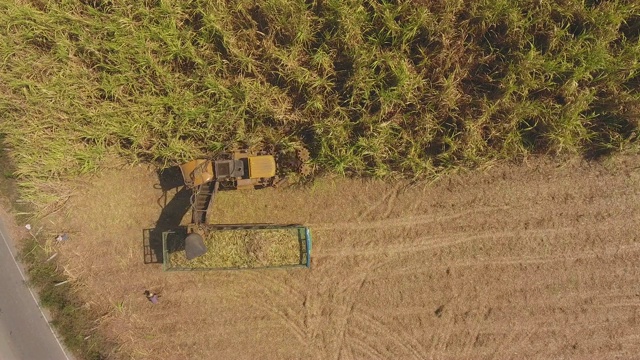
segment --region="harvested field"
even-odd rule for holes
[[[323,178],[308,188],[221,193],[216,199],[216,223],[268,222],[301,223],[311,226],[314,236],[311,270],[163,273],[159,265],[142,263],[141,229],[181,217],[188,206],[188,196],[171,191],[165,204],[154,172],[143,167],[108,170],[78,186],[66,213],[51,221],[70,232],[70,239],[57,246],[61,263],[80,288],[80,295],[101,317],[97,327],[121,344],[114,359],[358,359],[633,358],[640,354],[639,328],[640,310],[640,157],[619,157],[600,165],[576,160],[563,165],[531,158],[520,166],[499,165],[484,171],[448,176],[431,185]],[[150,304],[141,293],[147,288],[162,294],[159,305]]]
[[[298,228],[287,229],[244,230],[240,229],[211,231],[204,240],[207,252],[203,255],[194,259],[187,260],[185,251],[180,251],[170,254],[169,267],[190,269],[209,268],[251,268],[301,264],[301,244],[298,240]]]

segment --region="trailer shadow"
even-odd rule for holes
[[[182,232],[186,232],[180,225],[181,221],[190,208],[191,191],[185,187],[178,166],[158,171],[159,182],[156,186],[163,191],[163,195],[158,199],[158,204],[162,209],[154,228],[143,229],[143,242],[144,264],[163,263],[163,253],[162,234],[167,231]],[[184,237],[179,236],[177,237],[171,237],[171,241],[167,245],[169,252],[184,250]]]

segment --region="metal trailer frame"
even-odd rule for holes
[[[162,235],[163,257],[162,265],[163,271],[210,271],[249,270],[272,269],[306,268],[310,268],[311,262],[311,255],[312,241],[311,232],[308,227],[301,225],[254,224],[217,224],[208,226],[210,231],[256,230],[283,229],[297,229],[298,238],[301,256],[298,264],[251,267],[242,268],[238,267],[199,268],[176,267],[172,267],[170,263],[170,251],[167,243],[168,237],[172,234],[178,233],[172,230],[163,232]]]

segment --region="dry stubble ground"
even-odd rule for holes
[[[155,225],[161,210],[157,202],[162,192],[154,188],[156,173],[144,167],[110,170],[79,185],[77,195],[70,201],[67,213],[50,220],[60,229],[71,231],[71,239],[59,246],[62,263],[80,287],[88,305],[103,316],[98,326],[122,344],[118,357],[160,359],[346,359],[611,358],[631,358],[640,354],[640,235],[640,157],[620,157],[602,165],[575,161],[563,166],[541,160],[532,160],[521,166],[500,165],[485,171],[445,177],[431,186],[339,179],[321,179],[311,188],[222,193],[217,197],[215,221],[222,223],[249,222],[298,222],[310,225],[314,236],[311,270],[192,273],[163,273],[158,265],[143,264],[141,230]],[[162,292],[160,304],[150,305],[141,293],[148,288]]]

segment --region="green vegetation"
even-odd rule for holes
[[[9,208],[9,205],[17,199],[14,171],[13,165],[4,150],[3,145],[3,137],[1,133],[0,136],[0,206],[4,206],[5,208]]]
[[[66,347],[81,359],[95,360],[108,358],[115,346],[96,332],[97,314],[85,306],[75,293],[78,289],[66,282],[67,278],[57,266],[55,260],[50,260],[51,256],[42,245],[44,242],[33,237],[26,240],[22,245],[22,260],[27,265],[30,282],[38,291],[41,304],[50,311],[53,319],[52,323],[62,338]]]
[[[53,2],[36,0],[0,4],[0,133],[6,134],[25,198],[47,204],[67,196],[62,180],[80,173],[95,171],[106,154],[114,151],[131,161],[156,161],[164,165],[236,144],[252,146],[274,146],[284,152],[302,146],[309,148],[316,168],[344,174],[384,177],[396,174],[423,177],[456,167],[473,167],[495,159],[514,159],[531,153],[576,154],[594,158],[619,149],[635,149],[640,107],[640,7],[635,0],[533,0],[431,1],[397,0],[313,0],[144,1],[94,0]]]

